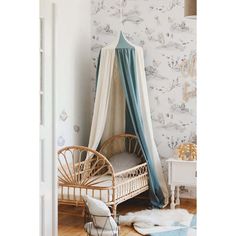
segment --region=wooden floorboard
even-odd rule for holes
[[[58,226],[59,236],[85,236],[87,235],[83,229],[84,221],[83,217],[81,217],[82,211],[81,213],[81,208],[70,207],[72,206],[66,207],[64,207],[66,206],[58,208],[61,213],[59,213],[58,220]],[[135,200],[131,200],[123,203],[118,206],[118,213],[120,214],[124,214],[128,212],[133,212],[146,209],[149,207],[148,201],[137,199]],[[181,205],[177,207],[186,209],[191,213],[196,213],[196,200],[192,199],[181,199]],[[125,226],[121,226],[120,231],[120,236],[141,236],[135,231],[134,231],[132,227]]]

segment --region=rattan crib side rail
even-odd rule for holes
[[[144,167],[146,172],[147,164],[148,163],[143,163],[141,164],[140,164],[134,167],[130,168],[126,170],[121,171],[114,174],[115,177],[119,177],[119,176],[131,174],[138,170],[142,171],[142,170]]]

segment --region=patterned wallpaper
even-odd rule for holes
[[[91,0],[92,14],[91,24],[92,42],[91,50],[92,54],[92,87],[94,96],[96,64],[98,55],[100,48],[113,41],[122,29],[127,38],[132,42],[143,47],[145,59],[145,66],[153,126],[156,144],[161,157],[165,174],[167,171],[164,159],[174,156],[174,150],[181,142],[196,142],[196,21],[184,18],[183,0]],[[194,197],[195,193],[194,189],[189,189],[181,188],[181,196]]]

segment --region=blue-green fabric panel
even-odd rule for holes
[[[129,134],[135,134],[135,132],[134,128],[130,114],[127,103],[126,101],[125,116],[125,132]]]
[[[159,184],[157,177],[154,170],[154,164],[151,158],[146,142],[144,135],[144,130],[141,116],[140,105],[137,94],[136,85],[136,76],[135,53],[135,48],[116,48],[116,54],[119,71],[121,80],[125,94],[127,104],[130,116],[135,132],[137,136],[145,158],[148,166],[149,175],[150,197],[152,206],[160,208],[164,206],[164,196]]]
[[[135,134],[135,132],[131,118],[127,103],[126,101],[125,118],[125,132],[131,134]],[[122,33],[120,32],[119,40],[117,45],[116,48],[116,49],[129,48],[133,48],[125,39]],[[136,93],[136,82],[135,80],[134,89]]]

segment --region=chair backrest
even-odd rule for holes
[[[184,160],[196,160],[197,158],[197,145],[193,143],[184,143],[182,144],[181,144],[177,147],[176,152],[178,156],[179,159]]]
[[[70,186],[78,185],[82,186],[93,185],[107,181],[109,181],[102,177],[106,175],[110,175],[114,178],[114,172],[113,168],[107,159],[103,155],[96,151],[86,147],[82,146],[70,146],[62,149],[58,151],[58,180],[59,184]]]
[[[114,136],[113,136],[107,140],[102,144],[100,149],[99,152],[109,159],[111,157],[117,154],[124,152],[132,153],[136,154],[137,157],[142,159],[144,162],[144,157],[138,140],[137,136],[130,134],[119,134]]]

